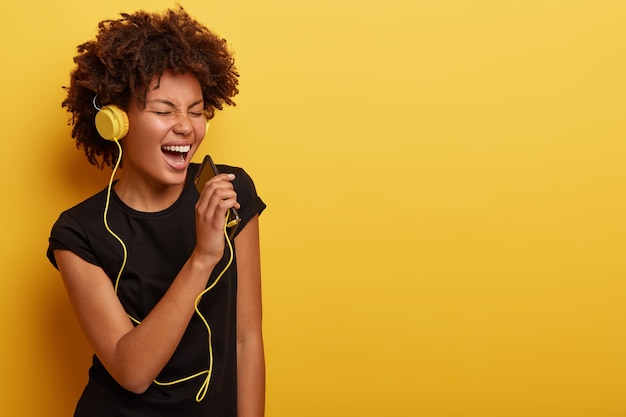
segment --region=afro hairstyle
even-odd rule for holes
[[[112,167],[118,158],[118,148],[116,144],[101,137],[96,130],[94,119],[100,103],[104,105],[115,104],[126,112],[131,99],[135,99],[139,108],[144,108],[146,97],[152,78],[170,70],[181,73],[193,73],[201,85],[204,103],[204,110],[209,120],[213,117],[216,109],[221,110],[224,105],[236,105],[232,99],[238,92],[238,75],[233,56],[225,40],[188,15],[182,6],[159,13],[149,13],[141,10],[131,14],[121,13],[119,19],[101,21],[95,39],[79,45],[74,59],[75,67],[71,73],[69,86],[65,87],[67,95],[62,104],[71,115],[72,136],[76,141],[76,146],[83,149],[89,163],[102,169],[106,165]]]

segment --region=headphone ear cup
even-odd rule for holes
[[[101,108],[95,116],[95,122],[96,128],[101,137],[107,140],[119,140],[127,135],[129,128],[129,124],[128,117],[125,111],[114,105],[108,105]]]

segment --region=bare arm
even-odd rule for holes
[[[101,268],[85,261],[70,251],[58,250],[54,252],[66,289],[81,326],[96,354],[110,373],[120,385],[132,392],[141,393],[145,391],[167,363],[177,347],[194,312],[194,300],[204,289],[211,272],[223,254],[224,241],[223,228],[226,211],[231,207],[238,207],[235,193],[230,182],[233,177],[223,174],[208,182],[196,206],[196,220],[197,242],[194,251],[173,281],[167,292],[140,324],[133,326],[117,297],[110,279]]]
[[[265,399],[265,369],[262,330],[261,276],[260,267],[259,230],[258,216],[254,216],[236,238],[238,284],[237,305],[237,340],[238,374],[238,417],[260,417],[264,415]]]

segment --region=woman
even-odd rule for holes
[[[206,134],[208,120],[237,94],[237,73],[226,43],[180,8],[160,14],[140,12],[101,22],[96,38],[79,46],[64,105],[72,115],[73,135],[92,165],[122,167],[116,181],[101,192],[61,214],[51,232],[48,258],[59,270],[78,320],[95,353],[87,385],[77,404],[75,416],[260,416],[264,414],[264,359],[261,326],[261,297],[258,217],[265,207],[248,175],[241,168],[219,165],[220,173],[196,189],[193,180],[199,166],[190,162]],[[227,212],[238,209],[241,219],[231,243],[225,223]],[[120,123],[113,130],[106,123]]]

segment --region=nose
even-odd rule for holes
[[[190,116],[185,112],[176,112],[176,121],[172,129],[175,133],[180,134],[186,136],[190,134],[193,130],[193,125],[191,121]]]

